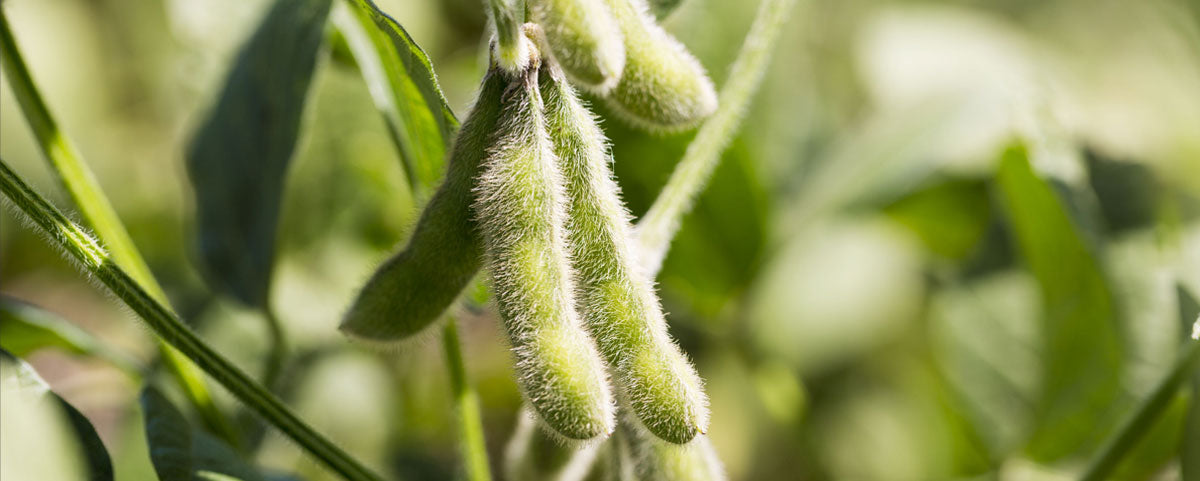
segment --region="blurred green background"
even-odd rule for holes
[[[924,1],[800,0],[781,38],[765,82],[712,182],[677,236],[658,281],[671,329],[707,381],[713,412],[711,436],[732,480],[1071,479],[1125,415],[1169,369],[1196,313],[1200,281],[1200,4],[1192,0]],[[399,480],[452,479],[458,468],[444,355],[434,337],[383,354],[352,343],[335,331],[341,314],[372,270],[404,240],[418,212],[388,133],[356,69],[323,54],[286,186],[271,301],[286,329],[291,352],[282,395],[307,420],[373,468]],[[267,332],[257,314],[210,292],[195,269],[193,200],[183,163],[185,146],[219,90],[231,58],[270,3],[262,0],[5,0],[4,5],[35,79],[70,137],[88,161],[181,315],[221,352],[256,374],[266,356]],[[156,357],[150,333],[6,208],[0,214],[0,294],[49,309],[141,363]],[[91,418],[113,457],[119,479],[152,479],[137,400],[140,386],[105,361],[42,348],[25,357],[57,392]],[[485,16],[479,0],[378,0],[429,54],[450,105],[463,117],[484,69]],[[487,311],[466,316],[461,325],[468,370],[481,395],[489,455],[497,469],[521,402],[497,319]],[[625,199],[636,216],[648,209],[691,136],[645,134],[611,117],[598,101]],[[664,24],[697,55],[720,87],[754,15],[756,1],[687,0]],[[1200,442],[1200,423],[1187,421],[1191,390],[1184,390],[1118,473],[1118,479],[1185,479],[1180,445]],[[47,168],[5,80],[0,96],[0,155],[60,207],[71,205]],[[309,479],[333,479],[291,442],[271,431],[255,461]]]

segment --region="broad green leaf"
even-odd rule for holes
[[[286,171],[296,145],[305,104],[322,42],[331,0],[276,0],[254,33],[243,46],[227,78],[215,106],[194,137],[187,153],[187,167],[195,193],[201,269],[215,288],[253,306],[265,306],[273,263],[276,228]]]
[[[383,115],[399,151],[410,183],[420,191],[429,191],[442,176],[445,153],[459,124],[445,100],[428,57],[400,24],[383,12],[370,0],[349,0],[349,15],[335,15],[334,21],[343,34],[358,64],[376,105]]]
[[[151,461],[160,481],[224,480],[247,481],[265,481],[264,477],[254,468],[241,459],[235,451],[222,441],[206,433],[193,429],[184,417],[169,400],[153,387],[148,386],[142,391],[141,402],[145,423],[146,436]]]
[[[2,429],[21,432],[20,443],[39,443],[54,438],[50,433],[57,427],[69,432],[78,447],[86,478],[93,481],[111,481],[113,477],[113,467],[108,452],[89,420],[75,408],[51,390],[32,367],[7,351],[0,348],[0,387],[3,391],[5,418]],[[10,409],[22,409],[19,414],[24,422],[38,419],[40,415],[50,414],[51,419],[58,417],[56,425],[37,425],[38,436],[10,424],[17,420],[9,419]],[[39,457],[60,465],[58,469],[70,468],[72,453],[58,451],[53,444],[39,445],[35,448],[41,450]],[[5,454],[6,473],[23,473],[19,466],[25,462],[37,464],[37,459],[12,460]],[[6,445],[16,440],[9,438],[10,431],[4,435]],[[36,412],[29,412],[24,409],[30,409]]]
[[[131,372],[136,370],[135,363],[127,357],[109,348],[94,337],[71,322],[41,308],[7,296],[0,296],[0,346],[17,357],[23,357],[36,350],[43,348],[56,348],[72,354],[98,357],[107,360],[119,368]]]
[[[991,216],[991,208],[985,182],[973,179],[944,179],[903,197],[885,208],[885,213],[917,235],[929,250],[940,257],[952,260],[963,260],[976,251],[988,227]]]
[[[1041,391],[1035,404],[1034,431],[1027,447],[1029,454],[1037,461],[1047,462],[1094,447],[1111,426],[1111,409],[1121,393],[1120,377],[1116,375],[1122,369],[1122,350],[1112,295],[1090,246],[1084,241],[1062,200],[1051,186],[1034,172],[1024,147],[1015,145],[1004,152],[996,178],[997,194],[1010,223],[1015,242],[1025,265],[1037,280],[1043,303],[1040,328],[1043,346]]]

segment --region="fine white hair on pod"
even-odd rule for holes
[[[618,188],[609,167],[610,156],[603,135],[594,118],[554,66],[543,66],[540,78],[547,127],[565,179],[567,203],[567,238],[579,286],[579,310],[590,332],[613,372],[614,381],[623,398],[645,428],[666,441],[683,444],[707,430],[709,416],[708,403],[700,376],[668,334],[665,319],[650,277],[637,261],[630,217],[619,197]]]
[[[622,74],[625,63],[625,49],[620,28],[604,0],[530,0],[529,4],[532,17],[543,30],[550,55],[578,86],[602,95],[614,87]]]
[[[610,106],[624,118],[634,124],[652,131],[676,131],[693,127],[716,110],[718,99],[714,86],[699,61],[677,40],[656,23],[644,0],[605,0],[621,29],[625,47],[625,67],[618,83],[605,96]]]
[[[537,80],[540,63],[535,56],[529,67],[510,83],[501,96],[502,113],[475,189],[473,209],[482,237],[498,309],[513,349],[518,383],[537,417],[565,438],[580,440],[608,437],[615,427],[615,407],[603,361],[575,310],[574,288],[564,229],[565,203],[562,180],[545,126]]]

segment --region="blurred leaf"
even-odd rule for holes
[[[88,479],[94,481],[111,481],[113,477],[113,467],[107,450],[90,421],[79,411],[51,390],[31,366],[4,349],[0,349],[0,363],[3,367],[0,371],[0,385],[4,386],[7,402],[16,402],[10,397],[16,393],[8,389],[14,387],[25,394],[49,400],[60,408],[67,421],[84,456],[89,475]],[[45,456],[55,456],[47,452]],[[8,459],[4,462],[14,462]]]
[[[205,433],[193,430],[184,417],[165,396],[151,386],[146,386],[141,395],[141,403],[145,420],[146,437],[151,461],[160,481],[222,480],[265,481],[264,477],[254,468],[241,459],[235,451],[222,441]]]
[[[91,355],[101,345],[95,338],[72,323],[44,309],[7,296],[0,296],[0,345],[15,356],[23,357],[38,349],[50,347],[57,348],[72,354],[83,355]]]
[[[974,179],[945,179],[923,188],[896,201],[884,209],[889,216],[915,233],[930,251],[947,259],[962,260],[977,251],[977,247],[989,227],[991,209],[985,182]]]
[[[930,341],[934,357],[947,382],[964,406],[964,414],[970,418],[993,454],[999,456],[1009,453],[1022,442],[1029,432],[1032,405],[1037,393],[1039,357],[1036,331],[1038,300],[1035,281],[1026,273],[1006,271],[949,285],[935,291],[929,302]]]
[[[265,306],[268,293],[275,248],[275,234],[286,170],[296,146],[302,116],[330,8],[330,0],[276,0],[250,39],[243,45],[215,106],[195,135],[187,155],[188,172],[195,191],[201,267],[213,287],[253,306]]]
[[[1034,172],[1023,146],[1013,146],[1003,154],[996,179],[1000,200],[1008,216],[1018,249],[1028,269],[1037,279],[1042,296],[1043,308],[1041,325],[1043,360],[1040,396],[1035,409],[1035,427],[1027,449],[1034,460],[1048,462],[1095,446],[1112,425],[1111,409],[1121,392],[1120,377],[1114,374],[1122,371],[1122,353],[1112,296],[1090,247],[1084,241],[1054,189]]]
[[[370,0],[350,0],[351,19],[344,19],[339,15],[334,19],[345,37],[378,108],[382,113],[400,153],[410,183],[420,189],[428,189],[434,186],[442,175],[445,152],[458,125],[456,118],[445,100],[428,57],[400,24],[383,12]]]
[[[36,350],[43,348],[56,348],[72,354],[99,357],[128,372],[136,371],[135,363],[127,357],[113,350],[73,323],[51,312],[41,308],[7,296],[0,296],[0,346],[17,357],[23,357]]]
[[[1152,226],[1163,186],[1148,167],[1142,164],[1117,161],[1103,157],[1091,150],[1086,150],[1085,157],[1089,173],[1088,178],[1099,202],[1099,208],[1109,232],[1115,233]]]

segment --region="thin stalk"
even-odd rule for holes
[[[488,481],[492,480],[484,439],[479,398],[469,383],[464,365],[457,328],[456,318],[450,317],[443,329],[443,342],[451,384],[452,393],[459,420],[460,451],[463,458],[466,480],[471,481]]]
[[[267,326],[270,340],[270,347],[262,380],[262,384],[270,389],[274,388],[286,362],[287,350],[286,336],[281,321],[274,310],[268,306],[263,309],[262,315]]]
[[[643,262],[651,272],[657,272],[682,221],[683,216],[690,212],[696,198],[706,186],[721,158],[721,154],[733,138],[753,96],[757,91],[766,70],[776,40],[795,0],[763,0],[753,23],[727,79],[719,94],[719,107],[701,127],[658,197],[638,225],[637,231],[643,254]]]
[[[1189,340],[1169,373],[1141,403],[1121,426],[1114,436],[1109,439],[1081,477],[1081,481],[1096,481],[1107,479],[1120,462],[1152,427],[1166,410],[1172,399],[1195,368],[1200,357],[1200,342]]]
[[[490,16],[496,31],[496,56],[499,66],[510,72],[514,72],[525,67],[528,60],[528,42],[524,41],[521,29],[525,16],[525,0],[486,0],[490,8]]]
[[[30,187],[0,158],[0,190],[21,211],[48,236],[49,240],[104,285],[140,317],[163,340],[185,355],[243,403],[250,407],[333,471],[352,481],[377,481],[381,480],[334,444],[323,437],[294,414],[272,393],[204,343],[171,311],[158,301],[129,274],[116,264],[111,256],[84,228],[70,220]]]
[[[9,80],[9,84],[47,160],[86,222],[110,248],[114,260],[122,267],[159,302],[167,303],[167,296],[154,277],[92,173],[69,140],[63,134],[35,85],[17,46],[6,15],[0,8],[0,63]],[[209,430],[236,446],[240,443],[233,426],[217,407],[203,379],[202,372],[182,355],[160,340],[159,350],[175,379],[200,414]]]

